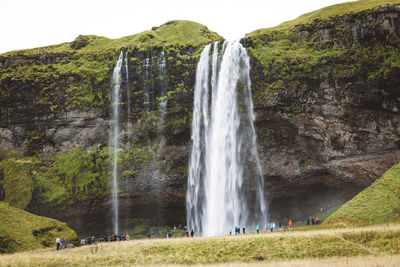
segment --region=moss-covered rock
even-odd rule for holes
[[[47,247],[55,246],[55,242],[57,237],[66,239],[66,243],[76,243],[78,238],[76,233],[67,226],[67,224],[56,220],[35,215],[17,208],[11,207],[8,203],[0,202],[0,253],[7,253],[14,252],[37,249]]]

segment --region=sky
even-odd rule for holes
[[[149,29],[153,26],[158,26],[170,20],[192,20],[203,24],[227,39],[233,39],[242,38],[245,34],[257,29],[275,26],[285,21],[294,19],[303,14],[330,5],[347,1],[337,0],[201,0],[89,0],[0,0],[0,8],[1,12],[0,21],[0,53],[13,50],[38,47],[72,41],[79,35],[93,34],[113,38],[118,38],[138,33]]]

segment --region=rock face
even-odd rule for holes
[[[110,161],[107,153],[110,130],[110,79],[114,65],[121,50],[128,55],[128,81],[123,78],[121,90],[122,123],[119,172],[121,230],[130,232],[137,224],[158,225],[184,225],[187,170],[190,147],[190,126],[196,63],[205,44],[223,39],[200,24],[177,21],[169,23],[137,35],[116,40],[92,36],[80,36],[74,42],[41,49],[11,52],[0,56],[0,144],[1,148],[0,177],[0,199],[33,212],[65,221],[81,235],[111,233],[111,223],[109,181]],[[259,155],[263,164],[265,191],[269,200],[270,217],[275,220],[302,220],[318,211],[344,203],[379,177],[400,159],[400,90],[400,42],[400,9],[395,6],[385,6],[377,9],[342,15],[327,19],[285,28],[259,30],[246,36],[243,41],[251,58],[251,73],[253,96],[255,105]],[[165,51],[168,92],[164,96],[158,65],[160,54]],[[159,113],[160,101],[168,99],[166,120],[162,119]],[[184,31],[197,32],[193,37],[174,42]],[[131,114],[127,115],[127,94],[130,90]],[[126,76],[126,70],[122,68],[122,78]]]
[[[368,11],[336,17],[326,21],[315,20],[312,24],[295,26],[288,36],[294,42],[284,49],[290,49],[305,43],[310,47],[305,49],[302,59],[294,57],[276,62],[274,58],[265,59],[257,53],[261,47],[255,43],[264,39],[262,47],[267,51],[274,48],[274,33],[251,35],[244,41],[254,56],[252,63],[252,78],[254,94],[259,96],[257,104],[257,127],[259,151],[264,164],[266,187],[270,200],[270,213],[273,218],[304,220],[311,215],[344,202],[378,178],[388,169],[400,160],[400,115],[398,111],[400,91],[400,76],[394,74],[400,71],[399,67],[386,67],[384,58],[393,53],[395,62],[399,62],[398,55],[400,32],[400,14],[396,6],[384,6],[374,11]],[[386,55],[379,58],[372,56],[376,61],[372,62],[361,57],[369,57],[375,53],[381,55],[383,50]],[[370,51],[364,56],[357,55],[361,51]],[[344,68],[347,73],[337,73]],[[270,69],[265,71],[267,65]],[[298,73],[298,69],[304,70]]]

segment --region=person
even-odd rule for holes
[[[271,224],[271,232],[273,232],[275,227],[275,223],[273,221]]]
[[[169,235],[170,234],[166,233],[166,238],[169,239]]]
[[[289,230],[291,230],[292,226],[292,220],[290,218],[289,223]]]
[[[195,233],[193,228],[192,228],[190,233],[191,237],[195,237],[194,236]]]
[[[311,219],[312,225],[315,225],[315,219],[313,218]]]
[[[128,233],[127,232],[125,239],[127,240],[125,241],[130,241],[130,237]]]
[[[148,239],[152,238],[151,237],[151,234],[149,232],[147,235]]]
[[[259,233],[259,225],[257,223],[256,228],[257,233]]]
[[[63,237],[61,242],[62,244],[62,248],[65,249],[66,247],[66,243],[64,238]]]
[[[173,229],[176,230],[176,227],[175,224]]]
[[[186,237],[189,237],[189,233],[188,229],[186,229],[185,234]]]
[[[279,228],[281,231],[282,227],[282,222],[279,222]]]
[[[57,236],[56,240],[57,252],[60,248],[60,238],[58,237]]]
[[[320,217],[317,217],[316,222],[316,224],[320,224]]]
[[[307,225],[310,225],[310,220],[311,219],[307,218]]]
[[[244,225],[242,229],[243,233],[244,235],[246,230],[245,226]]]

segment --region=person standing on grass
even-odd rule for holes
[[[257,223],[256,228],[257,233],[259,233],[259,229],[260,229],[258,224]]]
[[[62,248],[65,249],[66,247],[65,239],[63,237],[61,243],[62,241]]]
[[[56,240],[57,252],[60,248],[60,238],[58,237],[57,236]]]
[[[291,230],[292,226],[292,220],[290,218],[289,223],[289,230]]]
[[[194,237],[195,231],[194,233],[194,228],[193,230],[192,228],[190,233],[191,237]]]
[[[245,226],[244,225],[242,229],[243,233],[244,235],[246,230]]]

